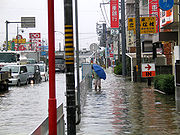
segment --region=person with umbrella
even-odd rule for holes
[[[95,91],[97,91],[97,87],[99,87],[99,91],[101,91],[101,79],[105,79],[104,80],[106,79],[106,75],[104,71],[99,65],[95,64],[93,64],[92,67],[92,77],[94,80],[95,87]]]

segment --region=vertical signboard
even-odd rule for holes
[[[40,51],[41,49],[41,34],[39,33],[29,33],[29,36],[31,44],[30,47],[31,45],[31,50],[36,51]]]
[[[159,2],[159,0],[149,0],[149,14],[157,15],[156,16],[156,33],[157,33],[159,29],[160,31],[160,28],[158,28],[159,23],[160,19],[159,21],[160,15]]]
[[[111,24],[111,28],[119,28],[119,0],[110,0],[110,10]]]
[[[127,45],[127,47],[130,47],[135,46],[135,41],[134,37],[135,39],[134,32],[133,30],[129,30],[131,31],[127,31],[126,38],[127,43],[126,41]]]
[[[160,17],[160,28],[161,28],[173,22],[173,7],[172,9],[165,11],[164,11],[160,9],[161,16]]]

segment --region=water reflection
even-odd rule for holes
[[[37,84],[18,87],[10,87],[10,89],[8,92],[0,94],[0,135],[26,135],[31,133],[48,115],[48,108],[49,86],[49,82],[43,82],[39,84]],[[57,74],[56,77],[56,91],[57,105],[59,105],[62,103],[66,104],[65,103],[65,92],[66,88],[65,83],[65,74]]]
[[[160,93],[149,87],[144,83],[136,83],[136,84],[129,82],[125,81],[122,77],[116,77],[111,74],[107,74],[107,80],[102,82],[103,92],[97,95],[94,91],[89,92],[87,98],[86,104],[84,109],[84,113],[82,117],[82,121],[77,132],[78,135],[122,135],[126,134],[137,135],[145,135],[143,134],[150,135],[176,135],[180,134],[180,119],[179,115],[176,111],[174,95],[171,96]]]

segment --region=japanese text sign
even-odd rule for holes
[[[160,11],[159,4],[159,0],[149,0],[149,14],[152,15],[156,15],[157,16],[156,19],[156,34],[158,31],[158,25],[160,24],[158,24],[160,16]],[[160,28],[159,29],[160,31]]]
[[[119,0],[110,0],[110,10],[111,24],[111,28],[119,28]]]
[[[156,17],[140,17],[140,34],[145,34],[156,33]],[[128,30],[134,30],[134,34],[136,30],[136,27],[135,18],[128,18]]]
[[[29,33],[29,35],[30,41],[32,46],[30,47],[32,47],[31,50],[40,51],[41,50],[40,46],[41,48],[41,33]]]

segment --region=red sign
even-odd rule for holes
[[[173,7],[172,9],[165,11],[160,10],[160,15],[161,13],[160,20],[160,28],[161,28],[173,22]]]
[[[39,33],[29,33],[29,37],[30,39],[35,38],[41,38],[41,34]]]
[[[142,77],[154,77],[155,75],[155,64],[153,63],[145,63],[147,64],[143,63],[142,66]]]
[[[38,51],[42,50],[41,49],[41,33],[29,33],[29,36],[31,44],[30,47],[31,45],[31,50]]]
[[[149,14],[154,14],[151,16],[156,15],[156,34],[158,31],[158,27],[159,23],[160,19],[159,21],[160,15],[160,11],[159,4],[159,0],[149,0]],[[159,29],[160,31],[160,28]]]
[[[111,28],[119,28],[119,0],[110,0],[110,10],[111,24]]]

